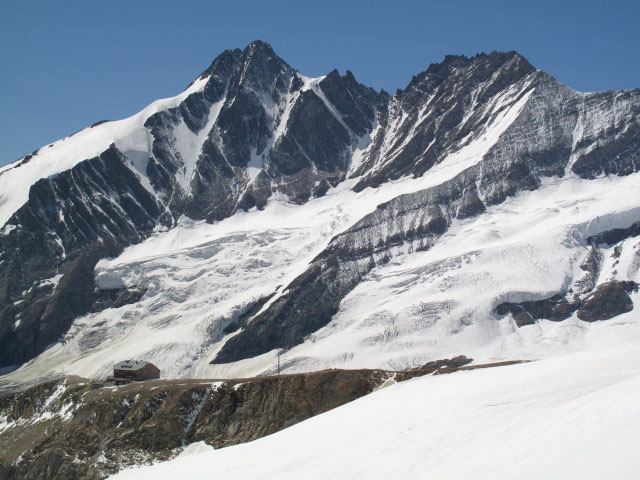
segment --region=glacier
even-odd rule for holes
[[[583,93],[572,91],[513,52],[449,57],[413,78],[406,88],[393,95],[360,86],[350,72],[309,78],[291,68],[261,41],[244,49],[225,52],[178,97],[157,101],[130,119],[96,124],[0,170],[1,256],[4,365],[16,370],[0,377],[1,388],[10,388],[61,374],[105,378],[115,362],[136,356],[151,361],[168,377],[239,377],[274,373],[278,354],[285,373],[337,367],[407,369],[434,359],[464,354],[480,363],[508,359],[540,359],[574,352],[624,327],[637,329],[638,290],[629,293],[634,310],[601,322],[584,322],[575,313],[561,322],[543,318],[523,327],[510,314],[498,315],[498,304],[535,301],[579,291],[583,297],[609,281],[639,282],[640,239],[632,235],[613,244],[592,245],[593,236],[640,222],[639,189],[640,95],[638,91]],[[126,303],[99,303],[109,292],[125,293]],[[593,254],[600,260],[594,272],[583,268]],[[69,309],[74,296],[83,300]]]

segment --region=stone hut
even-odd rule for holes
[[[118,385],[129,383],[132,381],[138,381],[156,379],[160,377],[160,372],[159,368],[149,362],[138,360],[125,360],[114,365],[113,381]]]

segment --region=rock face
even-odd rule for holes
[[[548,299],[537,301],[531,301],[519,303],[502,303],[495,310],[500,316],[510,312],[519,327],[535,323],[535,320],[546,319],[554,321],[561,321],[567,319],[575,312],[580,320],[590,322],[610,319],[621,314],[633,311],[633,303],[628,293],[637,291],[639,285],[632,281],[617,281],[613,280],[600,285],[591,293],[583,299],[575,298],[571,301],[561,295],[556,295]]]
[[[519,327],[535,323],[535,320],[544,319],[555,321],[561,321],[567,319],[579,308],[581,303],[579,299],[574,299],[570,302],[565,296],[557,294],[550,298],[536,301],[528,301],[520,303],[512,303],[506,302],[501,304],[496,307],[496,313],[499,315],[512,314],[516,323]]]
[[[162,209],[155,197],[142,187],[133,172],[125,166],[126,158],[112,145],[106,152],[52,178],[42,179],[31,187],[28,202],[11,217],[8,224],[16,226],[0,238],[0,249],[3,261],[0,265],[0,364],[9,365],[22,362],[36,355],[68,329],[74,319],[90,310],[95,301],[93,268],[100,258],[117,255],[127,245],[138,242],[153,231],[159,219]]]
[[[450,368],[458,368],[468,364],[474,360],[462,355],[448,359],[445,359],[430,361],[418,368],[421,370],[431,369]]]
[[[609,319],[621,314],[633,310],[633,304],[628,293],[633,291],[637,291],[638,285],[632,281],[611,281],[601,285],[583,301],[577,312],[578,319],[590,322]]]
[[[396,196],[337,235],[295,280],[271,295],[269,302],[235,326],[243,328],[225,344],[214,361],[220,363],[245,359],[278,348],[290,348],[330,322],[342,300],[373,269],[398,255],[432,248],[453,223],[476,216],[522,192],[533,191],[550,177],[598,178],[604,175],[626,176],[640,170],[640,90],[579,94],[534,67],[516,52],[480,54],[473,57],[451,56],[414,77],[406,88],[391,96],[359,84],[350,71],[309,79],[293,69],[264,42],[255,41],[243,50],[224,51],[180,96],[153,104],[135,117],[119,122],[102,122],[31,155],[0,171],[0,188],[21,181],[29,196],[20,202],[20,191],[0,200],[3,227],[0,231],[0,367],[22,364],[57,342],[81,315],[138,301],[145,294],[141,288],[126,292],[119,286],[104,288],[95,282],[93,270],[98,260],[119,255],[124,248],[177,225],[180,218],[216,222],[246,210],[262,209],[275,197],[300,205],[345,185],[358,193],[406,177],[437,176],[444,161],[456,172],[415,193]],[[573,306],[547,306],[555,316],[565,315]],[[57,148],[67,148],[65,155],[54,157]],[[520,324],[532,321],[521,315]]]
[[[471,142],[481,136],[490,122],[494,121],[511,102],[516,102],[529,93],[529,89],[536,80],[535,69],[521,56],[515,52],[501,53],[494,52],[488,55],[481,54],[471,58],[449,55],[441,64],[433,64],[424,72],[414,77],[406,88],[394,95],[380,112],[378,121],[384,128],[377,131],[374,147],[368,151],[364,160],[355,174],[361,174],[362,178],[355,189],[361,189],[369,185],[375,186],[408,175],[420,176],[444,159],[444,153]],[[512,93],[505,98],[501,96],[506,92]]]

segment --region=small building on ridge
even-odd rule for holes
[[[160,378],[160,372],[159,368],[149,362],[138,360],[125,360],[114,365],[113,380],[117,386],[135,381],[155,379]]]

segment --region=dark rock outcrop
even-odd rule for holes
[[[610,245],[614,245],[628,238],[632,238],[640,235],[640,222],[636,222],[626,228],[619,228],[606,231],[590,237],[589,236],[588,243],[595,246],[602,244]]]
[[[545,319],[553,321],[562,321],[572,316],[575,311],[580,320],[590,322],[610,319],[616,316],[633,310],[633,303],[629,295],[630,292],[637,291],[638,285],[632,281],[623,281],[613,280],[600,285],[592,292],[582,298],[578,295],[558,294],[550,298],[536,301],[527,301],[519,303],[504,302],[497,306],[495,310],[498,315],[512,314],[518,327],[533,324],[537,320]]]
[[[91,312],[98,312],[110,308],[118,308],[125,305],[136,303],[146,292],[146,288],[125,288],[100,289],[95,293],[93,307],[92,305]]]
[[[12,216],[7,225],[16,226],[6,235],[0,235],[0,249],[3,261],[0,265],[0,366],[22,363],[36,355],[66,332],[75,318],[90,311],[95,301],[94,267],[101,258],[118,255],[125,246],[140,241],[151,233],[160,220],[162,208],[151,194],[141,186],[137,177],[126,165],[126,159],[113,145],[106,152],[54,177],[38,181],[30,190],[29,201]]]
[[[430,361],[420,367],[417,368],[417,370],[425,370],[447,368],[458,368],[467,365],[474,360],[463,355],[460,355],[449,359],[442,359],[438,360]]]
[[[577,312],[577,317],[581,320],[589,322],[611,319],[616,316],[633,310],[633,304],[628,292],[637,291],[638,285],[632,281],[611,281],[600,285],[588,296],[583,300]]]
[[[570,317],[580,306],[580,301],[576,300],[570,301],[563,295],[558,294],[546,299],[535,301],[527,301],[520,303],[514,303],[506,302],[501,304],[496,307],[496,314],[501,315],[512,314],[516,323],[519,327],[535,323],[534,320],[545,319],[556,321],[561,321]]]

